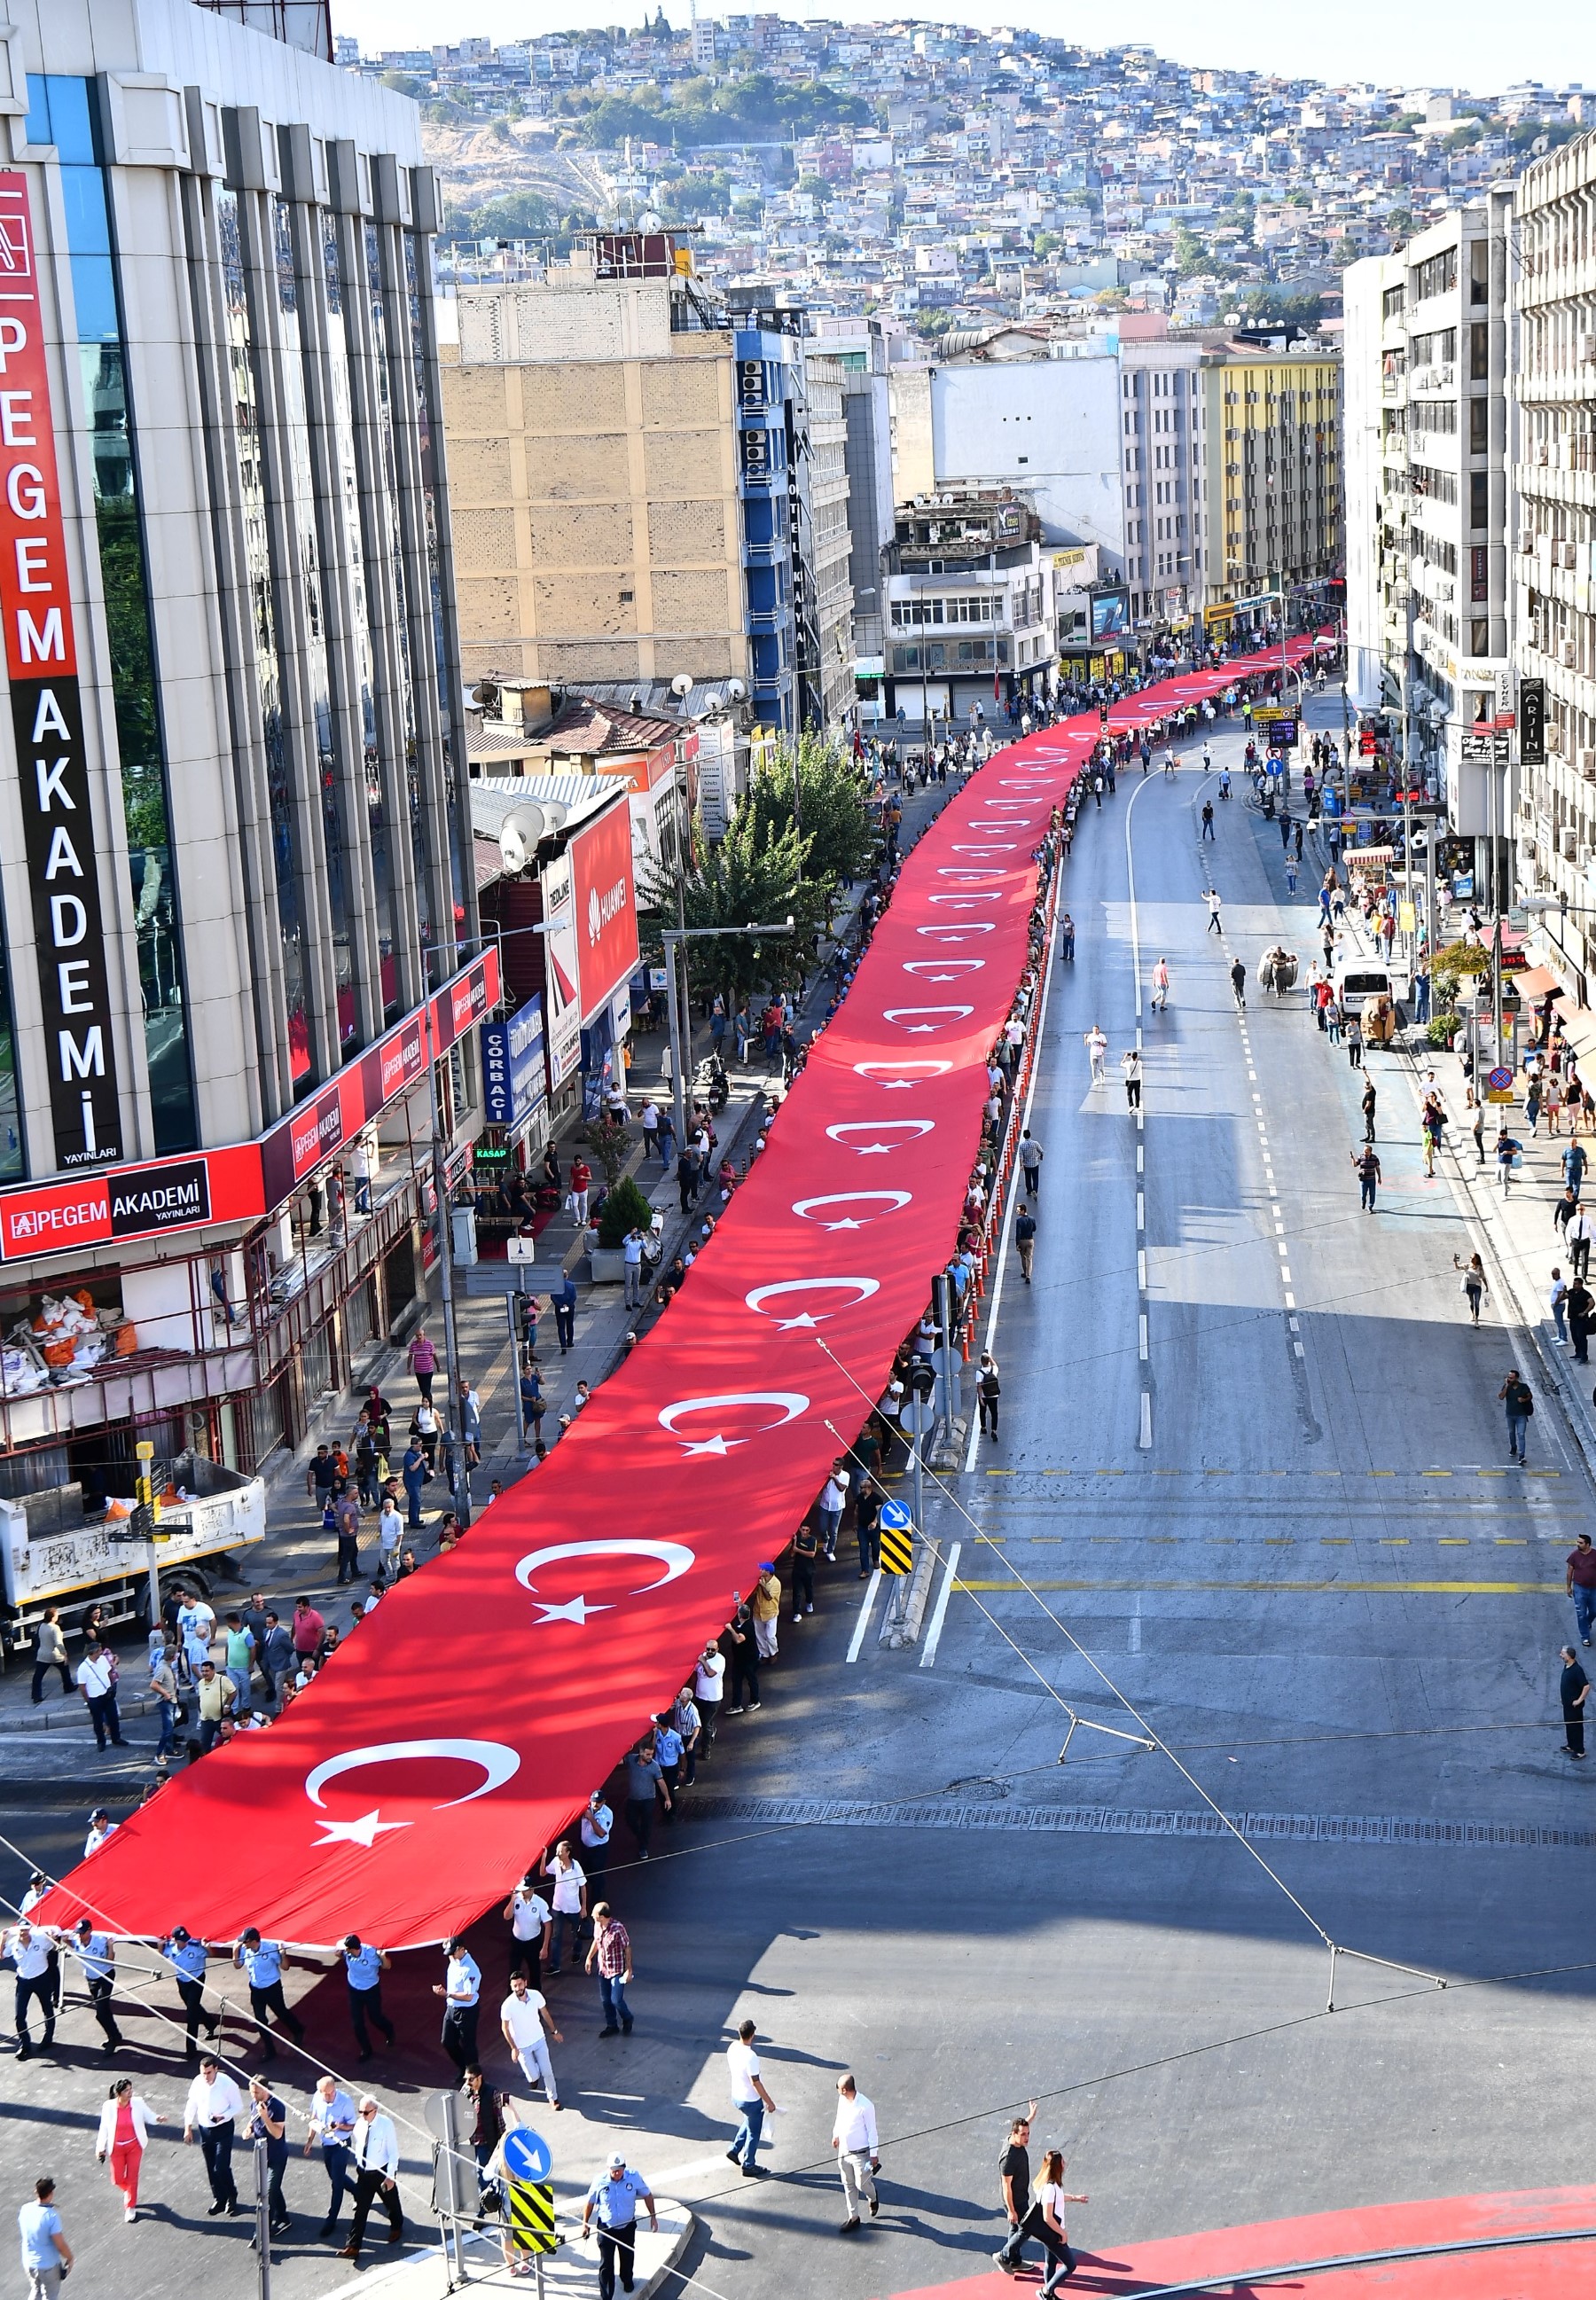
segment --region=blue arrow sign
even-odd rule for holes
[[[913,1521],[910,1511],[897,1500],[888,1500],[883,1504],[879,1517],[880,1525],[887,1530],[912,1530]]]
[[[503,2144],[503,2158],[507,2173],[514,2180],[536,2183],[546,2179],[551,2168],[552,2157],[548,2145],[539,2133],[528,2126],[514,2127],[505,2134]]]

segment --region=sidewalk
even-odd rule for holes
[[[516,2275],[503,2263],[496,2226],[465,2239],[463,2253],[467,2284],[474,2289],[527,2294],[540,2289],[553,2300],[591,2292],[598,2259],[595,2239],[579,2240],[573,2227],[563,2227],[559,2247],[542,2257],[541,2286],[535,2286],[531,2272]],[[682,2280],[669,2275],[687,2248],[695,2226],[693,2214],[681,2204],[656,2197],[659,2233],[651,2232],[645,2218],[640,2218],[635,2255],[633,2300],[646,2300],[668,2287],[674,2292]],[[452,2288],[442,2247],[435,2246],[424,2254],[411,2254],[386,2268],[374,2268],[334,2288],[325,2300],[344,2300],[380,2288],[386,2300],[444,2300]]]

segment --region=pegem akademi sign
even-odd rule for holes
[[[50,1083],[54,1163],[64,1169],[114,1163],[122,1156],[120,1104],[96,841],[84,747],[74,625],[27,178],[16,170],[0,170],[0,605]]]
[[[501,997],[498,952],[490,947],[303,1105],[254,1142],[0,1191],[0,1263],[79,1250],[104,1243],[257,1219],[283,1204],[298,1183],[352,1139],[415,1079],[425,1074],[429,1052],[439,1055],[498,1005]]]

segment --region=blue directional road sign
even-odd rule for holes
[[[888,1499],[883,1505],[879,1513],[879,1523],[882,1528],[890,1530],[911,1530],[913,1521],[910,1511],[899,1501]]]
[[[503,2157],[507,2175],[517,2182],[536,2183],[545,2180],[552,2167],[552,2156],[547,2142],[531,2127],[519,2125],[505,2134],[503,2145]]]

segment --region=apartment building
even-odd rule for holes
[[[1196,339],[1125,337],[1119,346],[1121,420],[1123,432],[1125,567],[1134,622],[1143,625],[1183,619],[1202,606],[1208,573],[1204,545],[1207,473],[1202,346]]]
[[[879,715],[885,664],[885,577],[882,555],[894,531],[889,356],[886,337],[877,321],[818,314],[815,322],[815,348],[836,361],[843,404],[853,641],[857,705],[861,719],[872,720]]]
[[[951,725],[963,726],[1043,687],[1052,674],[1056,642],[1052,554],[1042,546],[1042,522],[1028,501],[1005,489],[945,489],[898,508],[894,539],[886,554],[887,635],[884,715],[945,735]]]
[[[847,371],[842,356],[810,339],[802,346],[810,446],[804,478],[814,575],[817,662],[812,722],[828,732],[851,732],[855,711],[852,567],[848,462]]]
[[[1326,581],[1340,573],[1342,538],[1340,481],[1340,359],[1309,340],[1276,348],[1234,341],[1205,346],[1201,365],[1202,398],[1198,430],[1206,450],[1200,538],[1210,621],[1224,622],[1223,604],[1274,588],[1301,587]]]
[[[1508,783],[1512,697],[1508,652],[1508,206],[1503,194],[1452,212],[1394,253],[1352,266],[1345,276],[1350,691],[1361,710],[1405,712],[1407,756],[1445,799],[1453,833],[1489,842],[1507,836],[1512,804]],[[1490,881],[1490,853],[1482,854],[1483,881]]]
[[[450,460],[461,640],[465,677],[551,683],[750,677],[737,446],[738,359],[730,321],[695,294],[668,234],[598,236],[539,279],[464,289],[441,307],[443,414]]]
[[[0,1107],[0,1476],[10,1491],[125,1476],[137,1439],[249,1468],[349,1380],[413,1298],[427,1246],[421,1214],[436,1096],[452,1145],[475,1133],[479,1103],[474,1026],[497,1001],[496,964],[477,944],[430,278],[437,206],[413,104],[283,40],[177,0],[143,0],[136,12],[56,0],[13,26],[0,70],[0,234],[5,276],[4,586],[0,588],[12,731],[0,757],[0,885],[4,919]],[[93,1302],[97,1329],[66,1369],[14,1338],[47,1295]]]
[[[1559,906],[1540,920],[1549,962],[1585,1008],[1596,998],[1596,137],[1587,135],[1525,171],[1512,200],[1520,261],[1515,283],[1517,537],[1512,554],[1514,662],[1519,690],[1522,777],[1518,875],[1521,893],[1550,895]],[[1525,709],[1528,682],[1542,683],[1545,756],[1536,757],[1534,706]]]

